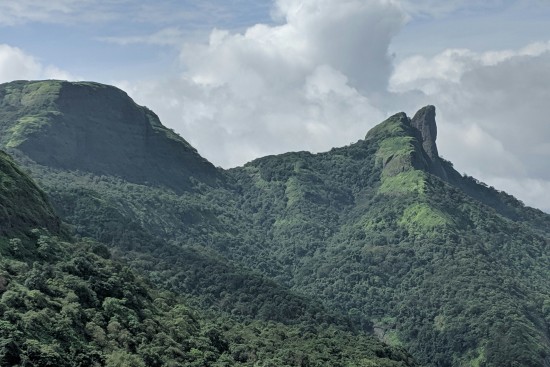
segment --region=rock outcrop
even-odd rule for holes
[[[447,175],[441,163],[436,143],[437,133],[437,126],[435,118],[436,114],[436,108],[432,105],[428,105],[419,110],[410,121],[411,126],[416,129],[417,137],[422,146],[422,148],[428,167],[428,171],[446,180],[447,179]]]

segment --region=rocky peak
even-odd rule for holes
[[[429,105],[420,109],[414,116],[410,122],[410,124],[416,131],[417,138],[422,146],[429,172],[436,175],[445,180],[448,179],[447,174],[440,160],[436,143],[437,133],[437,127],[435,118],[436,114],[436,110],[433,105]]]
[[[418,137],[422,144],[424,151],[432,161],[437,159],[439,157],[436,144],[437,132],[437,127],[435,119],[436,113],[434,105],[428,105],[419,110],[414,116],[411,121],[411,126],[418,130],[419,134]]]

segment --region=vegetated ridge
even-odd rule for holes
[[[180,297],[168,292],[155,289],[127,267],[112,258],[107,247],[92,240],[75,241],[61,229],[44,194],[13,162],[6,154],[0,152],[0,309],[0,366],[111,366],[153,367],[160,366],[378,366],[396,367],[417,365],[402,349],[388,346],[371,336],[349,332],[337,327],[302,323],[291,326],[257,321],[245,324],[211,313],[195,311]]]
[[[122,175],[115,168],[120,160],[131,160],[132,155],[95,156],[93,164],[58,165],[62,154],[56,149],[43,148],[47,161],[36,160],[22,142],[40,138],[46,133],[40,125],[19,137],[13,121],[25,121],[26,109],[12,101],[9,108],[2,108],[0,119],[3,146],[36,177],[49,195],[57,212],[70,224],[76,236],[91,237],[108,244],[113,251],[158,286],[192,296],[196,303],[239,320],[273,320],[285,323],[347,324],[356,330],[373,331],[386,342],[407,348],[421,363],[436,366],[541,366],[549,362],[550,288],[549,214],[527,207],[513,197],[456,172],[451,163],[439,157],[436,142],[435,108],[427,105],[411,118],[400,112],[381,123],[355,144],[318,154],[299,152],[261,158],[232,170],[196,169],[196,163],[181,161],[181,168],[153,154],[155,170],[137,180],[132,172]],[[97,118],[111,121],[99,134],[88,135],[94,145],[109,139],[103,135],[124,133],[125,123],[113,106],[124,105],[139,109],[125,94],[110,92],[111,99],[101,100],[105,114]],[[42,93],[32,94],[34,81],[1,85],[3,101],[30,98],[39,112]],[[103,94],[109,87],[79,83],[37,82],[69,85]],[[295,296],[304,301],[304,307],[280,308]],[[286,294],[279,302],[268,302],[274,288]],[[66,115],[64,104],[54,104],[51,111]],[[205,162],[196,152],[190,159]],[[48,126],[55,126],[58,120],[48,118]],[[308,303],[323,306],[317,312]],[[72,139],[72,135],[60,135],[58,139]],[[185,174],[172,177],[173,169]],[[144,149],[164,149],[146,144]],[[100,176],[94,166],[104,167]],[[14,98],[13,90],[23,91]],[[190,252],[202,259],[196,262]],[[65,122],[77,124],[77,118]]]

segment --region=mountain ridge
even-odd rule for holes
[[[224,178],[220,171],[198,154],[196,150],[178,135],[163,126],[156,115],[148,109],[137,105],[121,89],[97,83],[86,82],[44,81],[31,82],[19,81],[0,85],[0,109],[4,123],[2,127],[3,144],[6,148],[17,149],[39,164],[67,170],[77,169],[100,175],[109,175],[121,177],[131,182],[159,184],[180,192],[190,189],[194,184],[192,179],[210,185],[219,185]],[[159,172],[159,161],[164,162]]]
[[[253,324],[245,324],[211,313],[202,313],[188,307],[188,301],[171,293],[153,288],[120,262],[112,259],[109,250],[103,245],[90,240],[76,241],[65,233],[65,238],[58,237],[59,232],[49,232],[52,212],[44,194],[4,153],[0,152],[0,266],[0,364],[4,366],[130,366],[134,367],[191,366],[249,366],[256,365],[301,366],[346,366],[366,363],[380,367],[416,366],[414,360],[401,349],[388,347],[371,336],[349,332],[332,326],[323,329],[313,324],[299,323],[293,326],[257,321]],[[34,212],[33,220],[26,220]]]
[[[458,173],[449,162],[437,156],[435,108],[427,105],[411,118],[404,113],[393,115],[372,129],[357,143],[316,154],[297,152],[260,158],[230,170],[217,170],[225,177],[216,185],[195,183],[185,190],[176,191],[169,186],[130,181],[119,175],[98,175],[37,164],[16,147],[8,147],[47,191],[58,210],[72,226],[77,236],[89,236],[104,242],[159,286],[177,288],[194,276],[178,270],[184,267],[199,273],[207,284],[216,277],[185,261],[189,250],[201,254],[207,249],[221,259],[266,276],[278,284],[347,316],[359,330],[376,330],[389,344],[406,346],[423,364],[434,366],[539,366],[549,362],[550,291],[547,270],[550,265],[549,240],[550,216],[524,205],[514,198]],[[226,307],[226,313],[254,319],[254,307],[244,302],[236,308],[224,301],[224,293],[213,289],[202,301]],[[13,125],[6,117],[28,112],[22,108],[0,110],[0,128]],[[162,247],[150,239],[156,238],[166,242]],[[234,285],[248,287],[236,277]],[[178,187],[182,183],[176,180],[171,185]],[[164,169],[160,158],[159,169]]]

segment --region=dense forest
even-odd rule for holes
[[[550,215],[527,207],[513,197],[455,171],[451,163],[439,157],[436,144],[435,109],[429,105],[410,118],[402,112],[387,119],[354,144],[318,154],[299,152],[261,158],[236,169],[224,170],[211,166],[187,142],[162,125],[152,111],[136,105],[123,91],[96,83],[13,82],[0,86],[0,144],[40,184],[53,206],[42,213],[50,220],[33,224],[33,228],[45,227],[62,255],[44,260],[34,251],[41,236],[29,236],[28,257],[3,259],[31,264],[48,260],[60,280],[68,272],[77,252],[105,265],[92,266],[106,273],[119,271],[130,275],[142,288],[117,294],[150,294],[134,305],[129,297],[124,305],[140,316],[162,294],[167,304],[177,308],[183,298],[188,309],[201,309],[196,330],[189,338],[204,338],[209,321],[231,349],[223,351],[215,348],[209,366],[227,356],[232,363],[240,362],[230,343],[257,348],[242,353],[261,363],[300,365],[304,359],[291,353],[301,352],[310,365],[369,365],[372,356],[413,364],[403,350],[409,351],[423,366],[542,366],[550,360],[550,248]],[[269,353],[257,344],[266,337],[276,348]],[[152,313],[160,325],[169,311],[162,309]],[[339,351],[329,359],[331,347],[319,340],[331,340]],[[149,364],[135,347],[124,350]],[[118,349],[101,349],[102,358]],[[99,325],[107,335],[108,320]],[[9,239],[2,253],[9,254]],[[80,250],[67,251],[71,243]],[[27,269],[13,275],[18,280]],[[376,343],[374,335],[389,346]]]
[[[260,321],[238,322],[218,314],[194,310],[183,297],[153,287],[129,268],[112,258],[109,249],[104,245],[92,240],[75,241],[61,226],[43,192],[4,153],[0,153],[0,203],[1,215],[0,257],[0,365],[9,366],[238,366],[415,366],[413,359],[401,349],[385,345],[374,337],[352,331],[341,326],[309,322],[296,322],[292,326],[281,323]],[[287,307],[293,306],[289,299]]]

